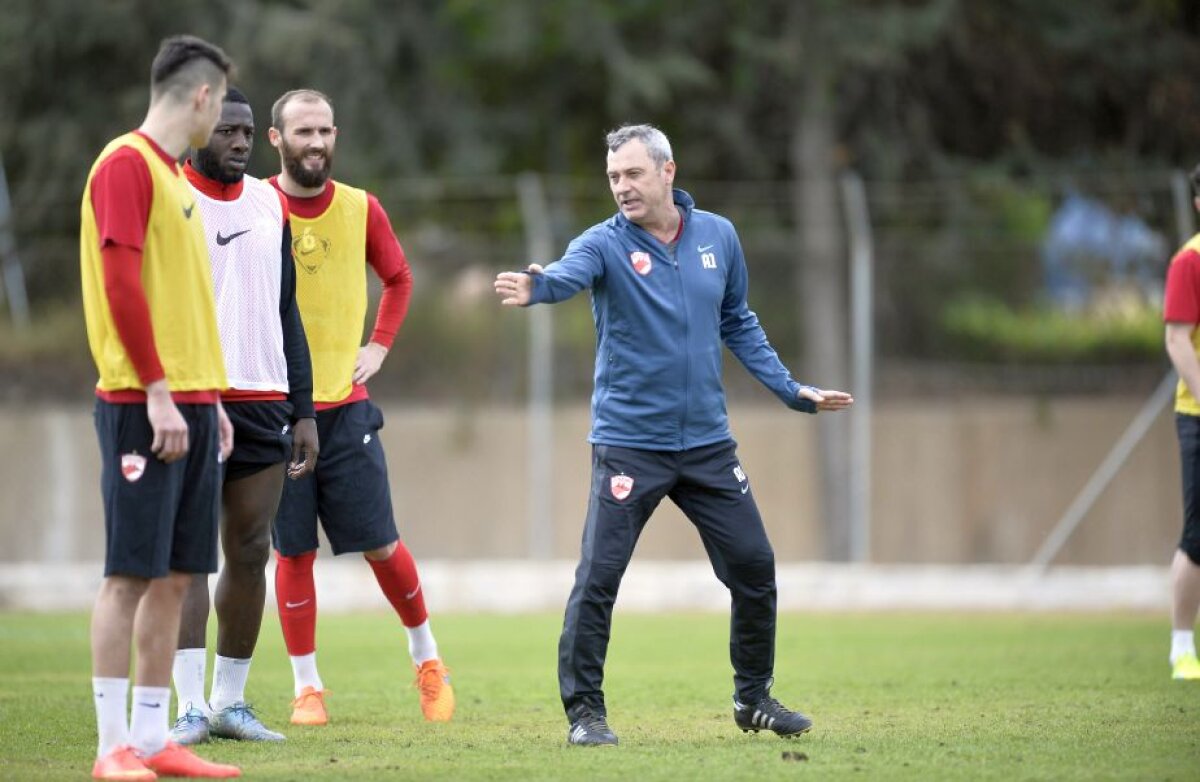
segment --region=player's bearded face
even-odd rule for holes
[[[299,185],[306,188],[320,187],[327,181],[330,175],[333,153],[332,145],[327,144],[323,147],[313,147],[303,143],[296,145],[289,144],[285,137],[280,143],[284,165],[290,177]]]

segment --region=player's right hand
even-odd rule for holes
[[[187,423],[171,398],[165,379],[147,385],[147,415],[154,435],[151,447],[152,452],[165,463],[171,463],[177,461],[185,456],[189,447],[189,436]]]
[[[227,461],[232,453],[234,445],[234,431],[232,423],[220,401],[218,401],[216,407],[218,422],[219,452],[219,461],[223,463]]]
[[[494,288],[497,294],[501,296],[501,304],[509,306],[524,306],[530,303],[533,284],[530,275],[542,273],[543,267],[538,264],[530,264],[525,272],[502,272],[498,274],[494,284]]]

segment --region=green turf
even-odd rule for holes
[[[726,651],[728,617],[709,615],[617,615],[608,667],[608,714],[622,746],[599,749],[567,747],[554,676],[558,616],[436,616],[434,625],[456,685],[460,705],[453,723],[422,722],[398,624],[391,615],[323,616],[319,627],[320,659],[332,716],[330,727],[301,729],[286,724],[292,682],[276,622],[268,616],[247,692],[268,725],[285,731],[290,738],[280,746],[220,742],[201,748],[203,756],[242,765],[247,779],[634,780],[1119,779],[1200,780],[1200,683],[1170,681],[1166,664],[1167,630],[1162,616],[785,615],[780,620],[775,695],[815,718],[815,731],[793,742],[736,731],[730,715],[731,680]],[[93,759],[95,733],[89,681],[87,617],[0,614],[0,779],[84,779]]]

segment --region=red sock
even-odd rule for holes
[[[417,627],[428,619],[418,574],[412,555],[402,541],[397,541],[396,549],[391,556],[384,560],[368,560],[382,591],[397,612],[405,627]]]
[[[277,561],[275,575],[275,588],[281,625],[286,647],[289,655],[298,656],[310,654],[315,651],[315,635],[317,608],[313,568],[317,551],[312,551],[293,557],[285,556],[276,551]]]

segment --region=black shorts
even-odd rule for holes
[[[1184,414],[1176,414],[1176,425],[1181,455],[1184,522],[1179,547],[1193,563],[1200,565],[1200,416]]]
[[[395,542],[399,538],[393,515],[385,456],[378,434],[383,425],[383,414],[368,399],[317,412],[316,420],[321,449],[315,471],[302,479],[286,481],[272,531],[274,547],[285,556],[294,556],[318,549],[318,518],[334,554],[369,551]]]
[[[217,539],[221,472],[216,407],[208,404],[178,404],[178,408],[189,426],[189,450],[184,458],[167,465],[150,452],[153,436],[145,404],[114,404],[97,399],[94,418],[102,460],[101,486],[105,512],[106,540],[105,576],[122,575],[159,579],[171,571],[187,573],[211,573],[217,570]]]
[[[291,421],[292,406],[288,401],[225,401],[224,406],[234,429],[234,449],[225,467],[225,481],[231,481],[245,477],[290,460],[292,446]]]

